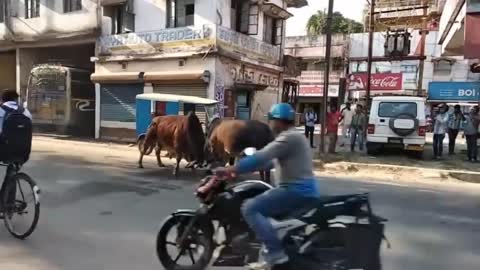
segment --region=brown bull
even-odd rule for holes
[[[195,161],[200,163],[204,161],[204,154],[205,136],[200,122],[197,116],[191,112],[187,116],[163,116],[155,117],[147,131],[143,144],[139,146],[140,152],[139,167],[143,169],[143,156],[151,152],[155,149],[158,165],[164,168],[160,155],[161,150],[165,150],[172,156],[176,156],[176,166],[173,175],[178,176],[179,164],[183,157],[189,162]]]
[[[274,140],[274,136],[268,125],[259,121],[251,120],[224,120],[216,119],[210,126],[207,133],[208,140],[207,143],[207,148],[211,155],[211,158],[216,161],[221,161],[224,165],[228,160],[231,166],[233,165],[234,159],[239,157],[243,150],[249,147],[254,147],[259,150],[261,149]],[[260,171],[260,173],[262,180],[270,182],[270,171]]]

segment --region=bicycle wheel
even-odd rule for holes
[[[31,235],[38,223],[40,212],[40,206],[39,197],[40,191],[35,182],[25,173],[18,173],[10,178],[6,185],[3,196],[4,214],[4,222],[7,229],[15,238],[24,239]]]

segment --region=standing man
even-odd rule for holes
[[[480,107],[476,106],[471,109],[469,115],[465,118],[464,134],[466,138],[467,146],[467,153],[468,161],[473,162],[478,162],[477,156],[478,152],[477,144],[478,134],[478,129],[480,121],[479,108]]]
[[[358,142],[360,151],[363,151],[363,146],[364,132],[366,124],[366,117],[364,113],[363,112],[363,106],[359,104],[357,104],[356,108],[355,113],[352,118],[351,127],[351,151],[354,152],[355,150],[355,145],[358,138]]]
[[[445,104],[440,104],[439,107],[439,112],[437,116],[435,117],[434,128],[433,142],[434,158],[437,159],[441,159],[443,152],[443,143],[448,126],[448,121],[449,117],[447,113],[449,107]]]
[[[454,107],[454,111],[453,113],[449,115],[448,127],[449,145],[449,155],[454,155],[454,154],[456,139],[458,135],[461,125],[465,120],[465,118],[461,110],[460,105],[455,105]]]
[[[315,124],[317,121],[317,115],[310,106],[305,111],[304,118],[305,116],[305,136],[310,139],[310,144],[311,148],[315,148],[314,143],[314,138]]]
[[[342,128],[342,142],[341,147],[345,146],[345,143],[347,136],[348,133],[351,133],[351,125],[354,112],[351,107],[351,105],[348,101],[345,105],[345,109],[344,107],[341,111],[343,125]]]
[[[329,139],[328,153],[335,153],[338,136],[338,126],[342,116],[341,116],[340,112],[337,111],[337,107],[336,104],[332,104],[331,107],[330,111],[327,115],[327,135]]]

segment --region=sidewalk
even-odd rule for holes
[[[324,154],[319,152],[320,138],[320,127],[316,127],[315,138],[314,144],[316,148],[312,149],[316,158],[315,163],[316,167],[327,174],[345,174],[366,177],[389,178],[400,181],[406,179],[416,181],[427,180],[439,180],[443,181],[447,180],[472,182],[473,183],[480,183],[480,163],[471,163],[466,161],[466,145],[465,140],[459,135],[456,142],[455,155],[448,155],[448,134],[444,141],[444,152],[443,159],[439,161],[433,159],[433,134],[427,134],[424,155],[423,159],[418,159],[411,157],[405,151],[394,149],[387,149],[385,152],[375,156],[370,156],[366,154],[366,149],[360,152],[357,145],[354,154],[350,150],[350,139],[339,136],[335,154]],[[298,132],[304,132],[304,127],[297,127]],[[339,146],[344,142],[346,144],[342,147]],[[325,146],[328,146],[328,138]]]

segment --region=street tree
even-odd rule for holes
[[[364,28],[363,24],[355,21],[351,19],[346,18],[339,12],[334,12],[333,14],[332,29],[332,33],[342,33],[346,34],[351,33],[358,33],[363,32]],[[315,35],[326,34],[326,28],[327,14],[322,11],[318,11],[317,14],[312,15],[308,21],[306,27],[308,35]]]

